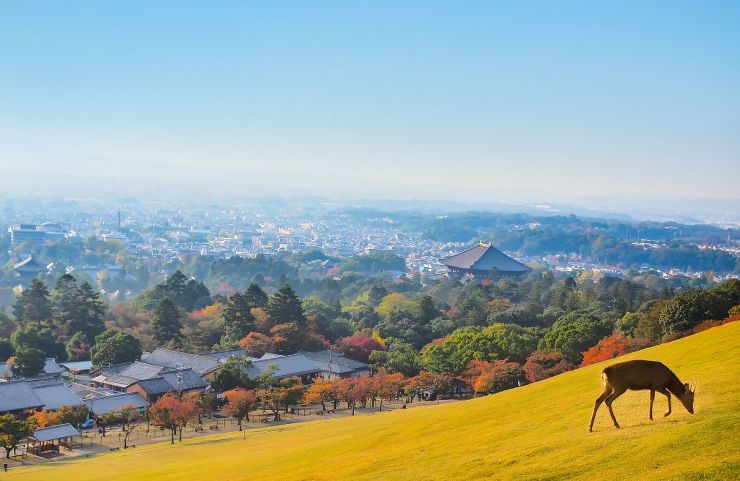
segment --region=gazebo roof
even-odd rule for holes
[[[81,435],[70,423],[68,423],[58,425],[35,429],[33,433],[32,437],[38,441],[48,441]]]

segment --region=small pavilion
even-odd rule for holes
[[[80,435],[79,431],[70,424],[66,423],[58,425],[35,429],[30,437],[31,443],[28,447],[27,451],[32,454],[42,456],[48,453],[60,453],[60,446],[70,450],[74,448],[74,438]]]

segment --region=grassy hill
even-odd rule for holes
[[[175,446],[157,444],[88,458],[13,470],[2,478],[28,481],[131,480],[334,480],[515,479],[519,480],[628,479],[653,480],[727,480],[740,478],[740,371],[736,362],[740,357],[740,321],[624,357],[662,360],[684,380],[694,378],[698,383],[695,415],[689,415],[675,398],[673,415],[662,418],[667,403],[663,396],[656,396],[656,421],[648,421],[648,391],[628,392],[613,404],[622,430],[613,429],[605,407],[600,410],[593,433],[587,432],[593,401],[601,393],[600,370],[608,363],[591,366],[521,388],[464,402],[364,416],[250,430],[245,440],[233,433],[192,439]]]

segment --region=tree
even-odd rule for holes
[[[235,388],[224,393],[224,398],[226,399],[227,403],[224,410],[228,415],[237,419],[240,432],[242,429],[242,420],[246,418],[247,422],[249,422],[249,412],[254,409],[256,402],[256,393],[252,390],[246,390],[242,388]]]
[[[404,392],[410,399],[408,400],[412,403],[415,396],[421,398],[423,391],[433,391],[437,393],[445,392],[449,390],[452,384],[452,378],[449,374],[439,373],[435,373],[428,371],[423,371],[408,380],[404,387]]]
[[[257,332],[250,332],[249,334],[239,341],[239,344],[249,356],[256,357],[260,357],[266,353],[274,351],[274,344],[272,338],[264,334]]]
[[[219,392],[223,392],[233,390],[237,388],[245,388],[250,387],[254,384],[249,378],[247,374],[248,370],[252,367],[251,361],[243,357],[233,356],[227,359],[217,370],[214,374],[212,382],[212,387]]]
[[[8,339],[0,338],[0,361],[4,361],[13,356],[15,351],[12,343]]]
[[[103,317],[105,310],[103,303],[100,299],[99,294],[94,289],[91,284],[87,282],[83,282],[77,290],[75,298],[75,306],[74,310],[75,316],[67,321],[67,332],[72,334],[77,332],[81,332],[85,335],[87,339],[93,339],[104,331]]]
[[[338,398],[342,401],[346,402],[349,409],[351,409],[351,414],[354,415],[357,402],[362,398],[362,387],[359,383],[361,378],[345,378],[340,380],[338,387]]]
[[[253,307],[264,308],[268,305],[268,296],[261,288],[257,283],[251,283],[244,293],[244,296],[247,303]]]
[[[517,363],[504,360],[496,360],[484,369],[473,385],[475,393],[493,393],[516,387],[525,380],[525,374],[521,366]]]
[[[69,360],[76,361],[85,360],[89,358],[90,345],[85,334],[81,332],[76,332],[67,342],[65,348]]]
[[[43,351],[35,348],[24,348],[16,352],[14,360],[13,368],[19,372],[23,377],[33,377],[40,373],[43,369],[45,362],[45,355]]]
[[[149,418],[152,424],[163,429],[169,429],[171,436],[171,444],[174,444],[174,438],[181,421],[181,401],[172,394],[166,394],[153,403],[148,409]]]
[[[726,316],[727,310],[722,308],[721,302],[713,292],[709,291],[686,291],[678,294],[669,301],[660,314],[659,320],[663,334],[669,334],[688,331],[702,321],[708,319],[720,319]]]
[[[355,326],[359,329],[372,329],[376,327],[381,320],[381,318],[373,308],[369,307],[361,307],[352,314],[351,318]]]
[[[309,385],[304,395],[304,398],[307,403],[314,403],[319,402],[322,406],[322,410],[326,412],[326,402],[333,402],[333,408],[336,409],[338,400],[338,387],[339,381],[333,380],[326,380],[318,378],[310,385]]]
[[[237,293],[229,298],[223,310],[223,319],[225,335],[232,339],[236,340],[241,339],[246,336],[249,332],[254,330],[255,325],[254,323],[255,319],[251,311],[254,306],[248,302],[246,296],[239,293]]]
[[[138,360],[142,353],[141,343],[137,338],[127,333],[111,329],[106,331],[95,338],[95,343],[90,350],[92,365],[96,368],[127,362]]]
[[[419,301],[420,320],[425,323],[429,323],[439,315],[439,312],[436,307],[434,301],[432,297],[428,295],[423,295]]]
[[[583,358],[581,367],[617,357],[643,348],[648,345],[648,341],[636,339],[629,339],[620,333],[615,333],[602,339],[596,344],[583,353]]]
[[[303,393],[303,385],[299,377],[294,376],[278,380],[274,380],[274,378],[269,378],[263,382],[264,388],[257,390],[257,396],[262,400],[262,404],[273,412],[273,418],[276,422],[280,420],[280,409],[284,406],[286,411],[290,405],[298,403],[302,397]]]
[[[367,362],[372,351],[385,351],[386,347],[377,340],[362,334],[355,334],[353,336],[342,338],[337,345],[338,349],[351,358],[361,362]]]
[[[16,418],[13,414],[6,414],[4,415],[0,415],[0,444],[6,451],[6,459],[9,459],[11,451],[15,448],[20,440],[30,435],[33,427],[32,422]]]
[[[301,327],[305,327],[307,320],[304,313],[301,302],[290,285],[286,284],[270,297],[266,309],[272,321],[276,324],[281,324],[294,323]]]
[[[181,316],[180,312],[171,299],[167,298],[159,303],[155,310],[152,328],[155,340],[161,345],[170,342],[179,344],[182,338],[182,329]]]
[[[410,311],[404,310],[393,310],[378,324],[377,329],[384,338],[391,337],[398,338],[410,343],[418,348],[424,345],[430,341],[432,337],[428,326],[420,322]]]
[[[302,342],[306,340],[305,334],[296,323],[285,323],[276,325],[270,329],[270,333],[272,336],[274,346],[277,352],[283,354],[288,354],[296,352],[300,347]]]
[[[78,314],[78,307],[77,303],[78,295],[78,286],[76,278],[70,274],[63,274],[57,281],[54,294],[53,303],[53,311],[55,319],[63,326],[76,318]]]
[[[52,309],[47,286],[38,278],[34,278],[28,288],[24,290],[16,304],[14,312],[16,318],[28,323],[35,323],[40,328],[42,323],[51,321],[52,317]]]
[[[33,348],[41,350],[47,357],[53,357],[59,360],[64,360],[66,356],[65,347],[63,343],[59,341],[57,336],[47,327],[41,328],[32,325],[28,325],[18,329],[11,335],[11,341],[16,352],[26,348]]]
[[[411,317],[418,317],[420,313],[419,310],[419,304],[410,299],[401,293],[395,292],[386,295],[375,309],[376,312],[382,317],[387,317],[392,311],[403,311],[408,312]]]
[[[378,285],[373,285],[368,292],[368,300],[371,307],[377,307],[382,301],[385,296],[388,295],[388,291],[385,287]]]
[[[534,351],[527,359],[523,367],[525,371],[526,377],[529,382],[535,382],[541,380],[566,372],[575,368],[575,365],[565,359],[559,351]]]
[[[401,373],[405,376],[409,377],[414,376],[419,372],[422,366],[418,351],[410,344],[398,339],[388,338],[386,341],[387,350],[376,350],[372,351],[369,357],[369,361],[378,369],[382,368],[391,373]]]
[[[558,320],[539,342],[538,348],[542,350],[556,350],[562,353],[570,362],[580,363],[582,357],[581,353],[597,343],[603,337],[609,334],[611,330],[608,326],[591,316],[585,315],[579,315],[570,317],[574,312]]]

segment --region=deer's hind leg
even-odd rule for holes
[[[616,390],[609,394],[605,400],[608,409],[612,419],[616,428],[620,428],[613,411],[612,406],[613,401],[624,393],[627,389],[619,389],[621,390]]]
[[[592,430],[596,414],[602,402],[604,402],[607,397],[612,393],[612,388],[609,386],[605,386],[605,390],[595,401],[594,409],[592,415],[591,421],[590,422],[589,431],[592,432]]]

